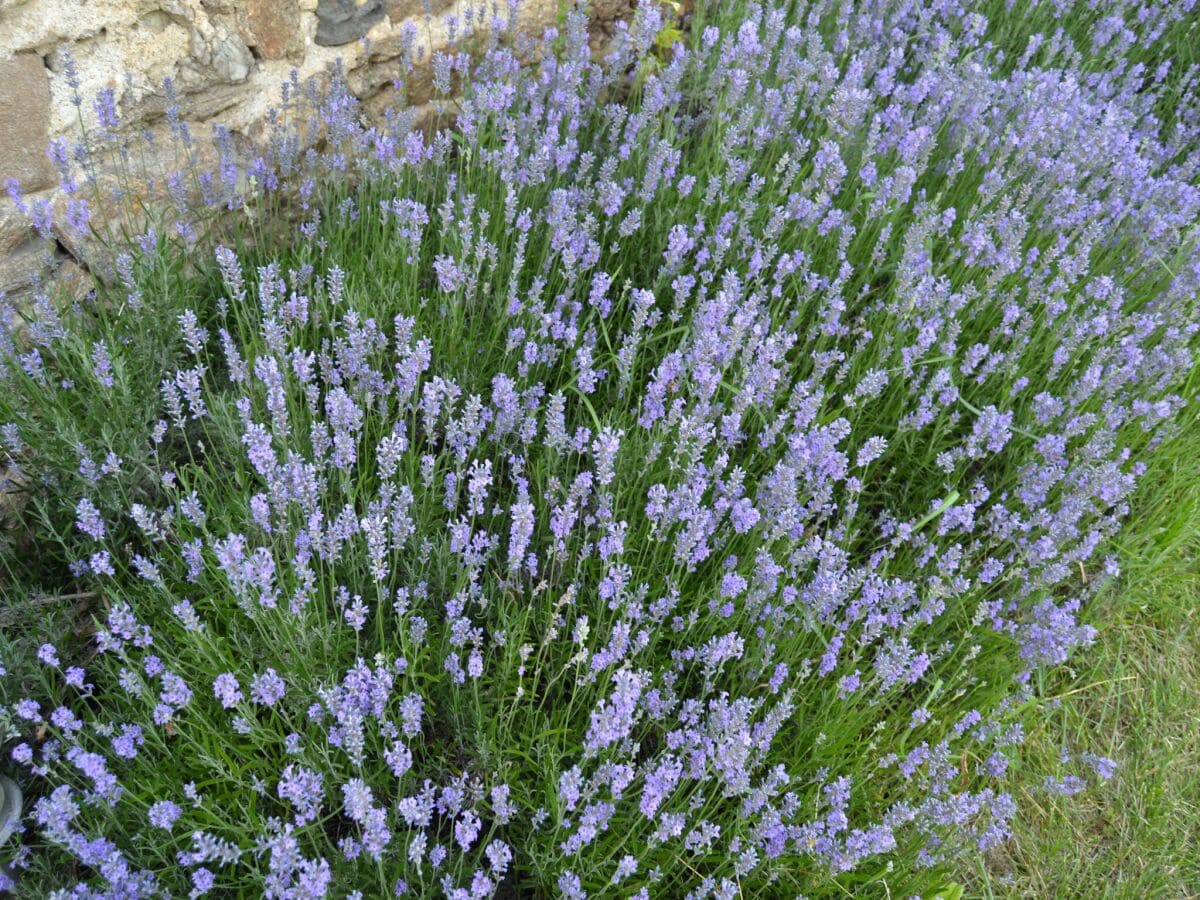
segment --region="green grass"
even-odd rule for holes
[[[1062,749],[1110,756],[1122,765],[1116,777],[1103,787],[1066,799],[1027,788],[1018,799],[1022,810],[1013,839],[999,852],[982,859],[970,877],[973,893],[985,897],[1200,897],[1200,418],[1194,405],[1183,418],[1181,431],[1151,456],[1126,527],[1117,542],[1123,573],[1113,587],[1099,596],[1086,617],[1100,632],[1094,646],[1045,679],[1041,692],[1052,704],[1027,719],[1026,765],[1052,770]]]
[[[1181,417],[1181,430],[1150,456],[1127,523],[1115,543],[1123,574],[1091,604],[1084,617],[1099,630],[1096,643],[1039,685],[1047,705],[1026,719],[1025,765],[1052,770],[1063,750],[1107,755],[1121,763],[1118,775],[1103,787],[1067,799],[1026,787],[1018,798],[1020,813],[1012,840],[964,876],[972,894],[984,897],[1200,897],[1200,415],[1194,406]],[[1184,16],[1139,60],[1152,69],[1165,59],[1172,60],[1171,85],[1156,109],[1168,129],[1174,121],[1175,82],[1200,55],[1200,19]],[[1036,15],[989,16],[993,38],[1015,57],[1033,32],[1054,30]],[[1057,23],[1079,38],[1091,24],[1074,16]],[[1187,394],[1196,399],[1200,372],[1193,373]]]

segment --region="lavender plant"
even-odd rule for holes
[[[44,297],[7,342],[0,419],[8,464],[28,491],[36,556],[9,560],[15,579],[97,591],[96,654],[45,643],[35,672],[13,673],[11,757],[34,794],[8,887],[63,895],[763,897],[933,890],[958,857],[1004,840],[1033,676],[1091,640],[1075,615],[1115,566],[1107,552],[1148,454],[1173,424],[1196,347],[1200,149],[1196,70],[1144,64],[1195,26],[1183,4],[1123,4],[1102,20],[1087,10],[1010,54],[1012,17],[948,4],[698,4],[684,40],[664,41],[664,10],[644,4],[604,60],[589,52],[585,17],[574,13],[536,42],[482,15],[466,22],[464,45],[431,61],[447,118],[427,133],[404,108],[368,127],[344,89],[312,100],[328,143],[305,154],[295,139],[207,184],[210,204],[242,209],[253,186],[295,186],[306,216],[290,241],[213,247],[198,264],[154,233],[117,255],[114,284],[63,310]],[[1112,760],[1085,757],[1045,788],[1069,793],[1112,774]]]

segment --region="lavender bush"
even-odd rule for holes
[[[1174,392],[1193,366],[1197,327],[1200,99],[1196,67],[1170,63],[1196,29],[1191,3],[999,4],[699,4],[685,22],[645,3],[605,60],[591,57],[581,14],[533,43],[486,12],[465,22],[461,48],[432,60],[442,116],[429,134],[402,105],[373,128],[337,84],[262,157],[197,179],[207,206],[248,211],[263,190],[295,189],[305,216],[289,240],[209,247],[176,213],[115,255],[114,280],[65,310],[44,296],[9,329],[0,415],[10,475],[28,495],[32,546],[8,562],[16,583],[98,593],[97,628],[82,646],[41,646],[36,668],[10,672],[11,757],[32,795],[8,887],[33,896],[504,896],[757,897],[919,893],[937,889],[959,857],[1005,839],[1016,778],[1068,793],[1113,773],[1107,758],[1068,760],[1062,773],[1020,773],[1021,720],[1037,702],[1035,675],[1091,640],[1075,614],[1115,568],[1108,552],[1146,458],[1186,401]],[[316,124],[327,142],[308,152],[294,136]]]

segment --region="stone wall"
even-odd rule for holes
[[[0,0],[0,183],[16,177],[27,200],[46,199],[60,213],[66,201],[58,172],[45,151],[51,139],[63,138],[73,145],[85,131],[94,137],[102,126],[92,102],[98,91],[110,90],[121,131],[108,145],[131,145],[146,134],[167,133],[164,79],[172,79],[179,113],[200,145],[198,153],[211,148],[211,121],[226,124],[242,147],[263,141],[271,108],[279,106],[281,85],[296,73],[300,81],[325,74],[340,59],[352,90],[367,101],[367,109],[379,109],[405,47],[402,35],[415,33],[417,51],[425,59],[449,41],[447,18],[489,20],[495,8],[508,15],[508,1],[426,0]],[[76,271],[72,242],[57,230],[54,248],[39,238],[8,196],[0,193],[0,290],[12,296],[29,292],[43,270]],[[603,44],[617,19],[628,14],[637,0],[521,0],[516,11],[518,27],[537,34],[570,7],[586,7],[591,16],[594,46]],[[141,142],[138,157],[144,165],[155,166]],[[420,104],[430,99],[409,93],[408,101]]]

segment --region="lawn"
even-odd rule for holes
[[[1200,890],[1200,660],[1200,422],[1194,409],[1181,420],[1182,431],[1161,446],[1133,500],[1130,518],[1117,543],[1123,574],[1097,597],[1086,617],[1099,630],[1096,642],[1063,669],[1040,678],[1039,695],[1049,702],[1028,720],[1027,755],[1031,765],[1052,771],[1063,748],[1111,757],[1120,762],[1119,774],[1099,791],[1066,799],[1026,790],[1012,839],[996,852],[978,860],[977,869],[963,877],[980,896],[1192,897]]]

